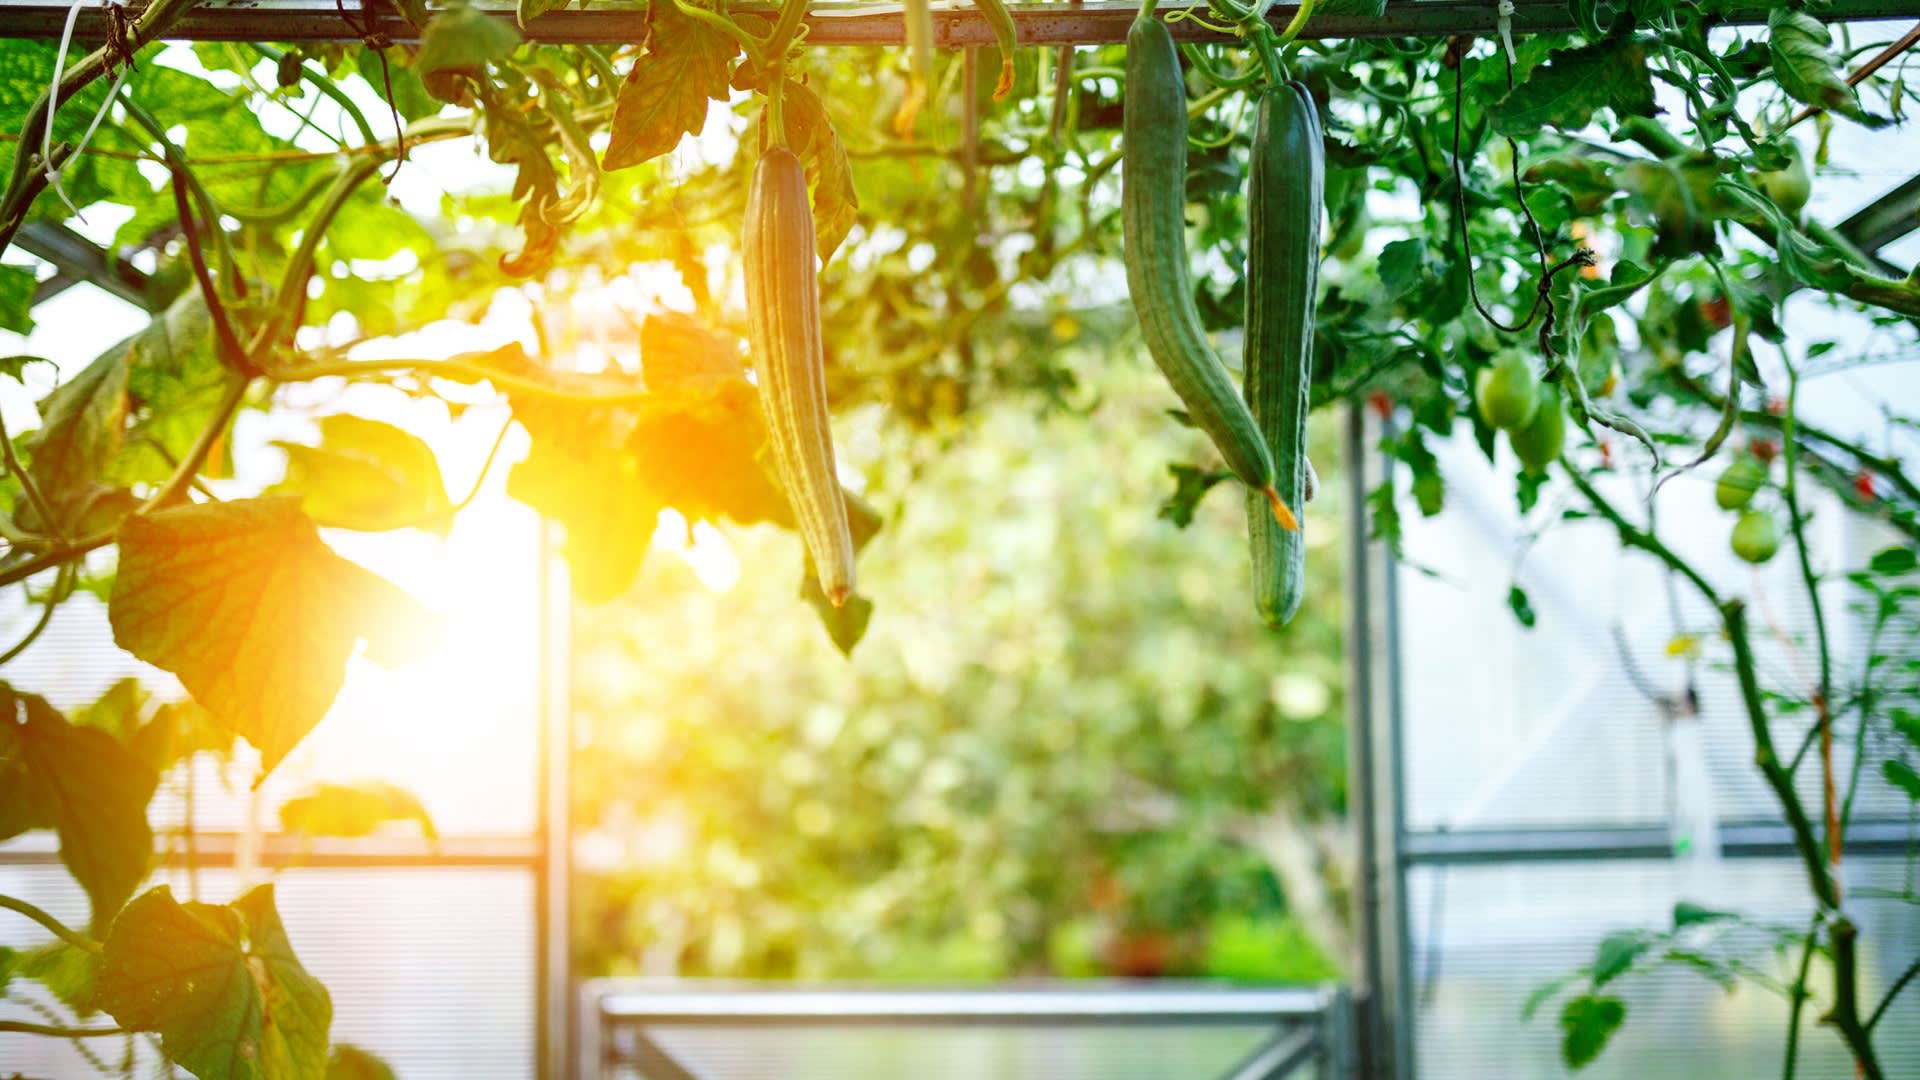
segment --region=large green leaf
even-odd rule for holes
[[[1825,26],[1812,16],[1785,6],[1777,6],[1770,12],[1768,46],[1774,74],[1782,90],[1794,99],[1812,107],[1839,113],[1872,128],[1885,127],[1890,121],[1886,118],[1869,113],[1860,102],[1857,92],[1841,75],[1829,50],[1831,37]]]
[[[345,664],[359,639],[368,637],[374,659],[395,658],[427,636],[426,619],[402,590],[331,552],[295,498],[267,497],[221,503],[184,506],[129,520],[120,533],[120,560],[108,610],[116,642],[133,654],[177,675],[193,696],[228,728],[260,749],[264,769],[271,770],[327,712],[343,681]]]
[[[97,989],[100,1006],[128,1030],[158,1033],[169,1058],[203,1080],[325,1080],[332,1005],[325,987],[305,970],[294,953],[274,905],[273,886],[264,884],[229,906],[177,902],[166,885],[146,892],[126,908],[108,935]]]
[[[1609,108],[1622,115],[1653,115],[1656,109],[1644,40],[1624,34],[1577,48],[1558,50],[1495,104],[1490,112],[1495,132],[1512,136],[1532,135],[1549,126],[1573,131],[1585,126],[1599,109]]]
[[[319,446],[276,442],[289,455],[286,477],[269,492],[300,496],[304,510],[318,525],[368,531],[416,528],[444,536],[451,526],[452,510],[434,452],[421,438],[387,423],[345,414],[335,414],[320,419],[321,439]]]
[[[88,894],[96,926],[104,927],[147,874],[154,845],[145,810],[159,779],[154,769],[105,730],[72,725],[41,696],[21,693],[0,682],[0,791],[0,840],[26,828],[53,827],[59,838],[62,861]]]
[[[685,134],[697,134],[704,126],[710,102],[728,100],[729,64],[739,50],[732,38],[681,13],[673,3],[661,2],[649,6],[648,49],[635,62],[620,86],[603,168],[613,170],[637,165],[673,150]]]

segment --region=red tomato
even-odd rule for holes
[[[1700,301],[1699,308],[1702,315],[1715,330],[1728,328],[1731,324],[1731,310],[1729,302],[1722,296]]]
[[[1874,479],[1871,473],[1865,470],[1860,470],[1854,479],[1854,487],[1856,491],[1862,498],[1870,501],[1877,498]]]
[[[1768,439],[1754,439],[1749,442],[1749,450],[1754,456],[1764,463],[1771,463],[1777,455],[1778,449],[1775,443]]]
[[[1393,410],[1393,402],[1385,392],[1376,390],[1369,394],[1368,403],[1378,417],[1384,420],[1391,417]]]

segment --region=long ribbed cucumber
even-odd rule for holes
[[[1304,86],[1295,83],[1266,89],[1258,104],[1249,175],[1244,364],[1246,400],[1271,452],[1279,496],[1293,507],[1304,504],[1314,483],[1305,450],[1324,188],[1324,145],[1316,108]],[[1273,522],[1262,499],[1248,496],[1249,527],[1256,607],[1269,626],[1281,627],[1297,613],[1304,590],[1304,536],[1301,530],[1283,530]]]
[[[769,149],[757,163],[746,206],[743,252],[750,342],[773,455],[802,537],[815,566],[822,591],[837,608],[854,590],[855,556],[843,494],[836,474],[825,387],[813,220],[804,169],[797,157],[783,146]]]
[[[1192,421],[1214,441],[1230,469],[1250,487],[1268,498],[1274,517],[1286,528],[1298,527],[1293,515],[1273,485],[1274,463],[1253,417],[1208,340],[1195,305],[1187,254],[1186,223],[1187,98],[1177,51],[1165,25],[1149,16],[1135,19],[1128,34],[1126,89],[1123,119],[1122,208],[1124,256],[1129,290],[1150,353],[1184,404]]]

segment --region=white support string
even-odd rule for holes
[[[80,10],[88,0],[74,0],[69,9],[57,53],[49,90],[47,119],[44,131],[41,158],[47,183],[75,217],[85,219],[61,186],[62,169],[53,164],[53,145],[54,127],[59,105],[59,92],[67,55]],[[101,105],[76,147],[72,156],[76,158],[84,149],[111,108],[113,102],[131,67],[129,63],[121,65]],[[123,7],[119,0],[101,0],[101,7]]]
[[[1515,12],[1513,0],[1498,0],[1496,9],[1498,33],[1501,39],[1508,63],[1516,63],[1517,59],[1512,36],[1512,18]]]

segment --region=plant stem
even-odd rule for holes
[[[299,68],[299,75],[320,93],[334,101],[353,121],[367,144],[381,141],[361,109],[328,77],[311,69],[303,62]],[[283,57],[283,51],[265,44],[251,43],[253,50],[276,64],[280,63]]]
[[[98,956],[103,952],[103,946],[97,941],[79,932],[67,927],[52,915],[26,901],[0,894],[0,908],[12,910],[34,921],[68,944]]]
[[[39,519],[40,528],[48,531],[57,542],[64,539],[58,522],[36,483],[17,457],[14,445],[2,419],[0,419],[0,455],[3,455],[5,469],[18,478],[29,502]]]
[[[1884,1075],[1872,1045],[1870,1031],[1860,1022],[1857,1001],[1857,926],[1844,914],[1831,925],[1831,944],[1834,962],[1835,1004],[1827,1020],[1837,1028],[1853,1053],[1858,1071],[1866,1080],[1884,1080]]]
[[[65,598],[64,594],[71,583],[71,566],[62,567],[53,590],[48,594],[40,617],[21,640],[0,655],[0,667],[4,667],[30,647],[47,628],[56,609]]]
[[[1866,1022],[1865,1027],[1869,1032],[1882,1018],[1895,999],[1902,991],[1920,972],[1920,957],[1917,957],[1892,984],[1879,1004]]]
[[[1594,487],[1589,478],[1563,460],[1563,468],[1576,487],[1594,508],[1615,527],[1623,544],[1643,550],[1654,555],[1669,567],[1687,579],[1707,601],[1717,607],[1723,606],[1718,593],[1707,580],[1650,532],[1634,526],[1608,501]]]
[[[0,1033],[15,1033],[60,1038],[83,1038],[120,1035],[128,1033],[120,1027],[72,1027],[11,1020],[0,1020]]]
[[[1796,979],[1789,987],[1789,1017],[1782,1080],[1793,1080],[1797,1067],[1801,1015],[1808,996],[1807,984],[1812,958],[1816,950],[1819,930],[1822,920],[1822,915],[1817,912],[1807,933]]]

